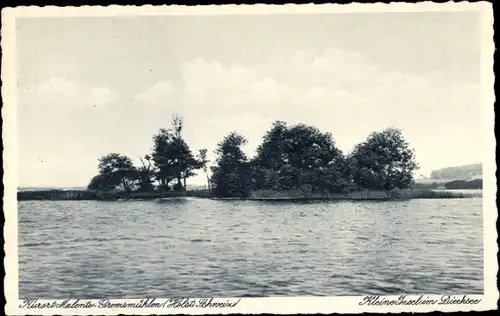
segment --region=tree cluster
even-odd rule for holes
[[[140,158],[141,166],[135,166],[130,158],[116,153],[112,153],[100,158],[98,167],[99,173],[91,181],[87,188],[97,190],[115,190],[120,188],[128,192],[140,191],[149,192],[154,190],[167,191],[185,191],[187,179],[195,175],[195,171],[200,169],[206,174],[208,190],[218,197],[246,197],[254,190],[272,190],[276,191],[297,190],[308,193],[342,193],[358,190],[387,190],[407,188],[414,183],[413,173],[418,168],[413,151],[399,129],[391,128],[370,134],[365,141],[355,146],[351,154],[345,155],[337,147],[332,135],[321,131],[316,127],[303,124],[289,125],[281,121],[275,121],[266,133],[253,158],[248,158],[243,149],[247,141],[243,136],[235,132],[230,133],[217,146],[215,164],[209,168],[206,149],[201,149],[195,157],[189,146],[182,136],[183,120],[180,116],[174,115],[170,129],[160,129],[153,137],[153,146],[151,153]]]
[[[389,128],[377,133],[372,133],[364,142],[357,145],[349,155],[344,155],[337,147],[331,134],[322,132],[315,127],[302,124],[290,126],[281,121],[276,121],[265,135],[262,142],[258,147],[255,157],[249,159],[241,148],[247,143],[244,137],[234,132],[225,137],[218,145],[216,152],[217,156],[216,164],[212,169],[212,184],[215,195],[222,196],[247,196],[251,191],[264,189],[280,191],[285,190],[299,190],[307,192],[342,193],[357,190],[391,190],[397,188],[406,188],[413,184],[413,173],[417,166],[414,153],[398,129]]]
[[[167,191],[173,190],[178,191],[186,191],[187,179],[195,175],[195,170],[202,169],[206,174],[208,179],[208,161],[206,156],[207,150],[202,148],[196,158],[182,136],[183,118],[174,114],[172,121],[172,127],[168,129],[160,129],[158,133],[153,136],[153,148],[150,154],[140,157],[141,166],[136,167],[129,157],[116,153],[111,153],[100,158],[98,166],[99,173],[89,183],[88,188],[94,190],[113,190],[122,189],[128,192],[150,192],[154,190]]]

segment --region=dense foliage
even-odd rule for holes
[[[134,166],[130,158],[116,153],[112,153],[100,158],[98,166],[99,174],[92,179],[88,187],[89,189],[100,190],[110,190],[120,186],[128,192],[132,191],[134,181],[137,175],[137,170]]]
[[[330,133],[323,133],[314,127],[301,124],[289,127],[284,122],[276,121],[264,137],[262,144],[258,147],[256,156],[252,162],[253,172],[253,184],[255,189],[294,190],[297,189],[317,191],[341,191],[348,188],[350,181],[347,166],[341,151],[337,149]]]
[[[413,152],[399,130],[390,128],[378,133],[372,133],[366,141],[356,146],[352,153],[346,157],[336,146],[331,133],[324,133],[315,127],[302,124],[290,126],[281,121],[275,121],[259,146],[255,157],[248,161],[241,148],[245,143],[245,139],[233,132],[219,144],[217,163],[212,181],[215,188],[214,193],[220,196],[248,195],[251,190],[298,191],[305,193],[343,193],[356,190],[388,190],[409,188],[413,183],[413,171],[418,168]]]
[[[202,149],[194,156],[189,146],[182,136],[183,122],[182,117],[174,115],[170,129],[161,129],[153,138],[153,147],[151,153],[140,158],[141,166],[135,167],[131,159],[116,153],[109,154],[99,159],[98,174],[90,182],[89,189],[100,190],[111,190],[120,188],[128,192],[136,191],[147,192],[155,190],[166,191],[186,191],[186,180],[195,175],[196,169],[200,169],[206,174],[208,190],[218,197],[244,197],[257,190],[283,191],[295,191],[324,194],[349,192],[359,190],[379,190],[383,191],[408,188],[413,184],[413,173],[418,168],[413,151],[399,129],[391,128],[370,134],[367,140],[357,145],[349,155],[345,155],[337,148],[332,135],[321,131],[316,127],[303,124],[289,125],[281,121],[275,121],[264,136],[262,142],[257,148],[255,156],[249,159],[242,148],[247,142],[243,136],[233,132],[224,137],[215,150],[216,158],[213,166],[209,166],[206,149]]]
[[[200,168],[200,163],[194,157],[188,145],[183,138],[181,134],[183,126],[183,122],[182,118],[178,116],[174,116],[172,124],[172,129],[160,129],[159,133],[153,136],[154,146],[152,154],[152,159],[157,169],[156,176],[159,183],[159,189],[166,191],[170,191],[170,182],[175,181],[173,188],[177,191],[185,190],[186,184],[186,179],[194,175],[194,170]]]
[[[415,160],[415,155],[402,135],[400,130],[392,128],[388,128],[381,132],[375,132],[371,134],[365,142],[357,145],[349,157],[351,172],[354,182],[358,188],[376,190],[389,190],[397,188],[406,188],[413,184],[413,172],[418,166]]]
[[[115,153],[109,154],[100,158],[98,167],[99,173],[93,178],[88,186],[89,189],[98,190],[111,190],[122,189],[128,192],[136,191],[141,192],[149,192],[154,190],[167,191],[173,190],[178,191],[185,191],[187,179],[195,175],[194,170],[202,168],[207,169],[206,148],[199,151],[205,153],[204,157],[200,156],[197,160],[193,155],[191,150],[182,136],[183,122],[182,118],[178,115],[174,115],[172,121],[172,125],[170,129],[160,129],[158,133],[153,136],[153,148],[151,153],[139,158],[142,166],[138,167],[134,166],[132,161],[129,157]]]
[[[242,136],[234,132],[226,136],[217,146],[216,152],[217,156],[217,161],[216,166],[212,167],[212,181],[215,185],[214,190],[214,194],[218,196],[235,196],[240,197],[247,196],[251,188],[251,174],[250,165],[246,156],[241,147],[246,144],[246,139]]]

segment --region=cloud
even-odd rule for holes
[[[89,103],[91,103],[97,106],[106,105],[104,104],[114,103],[117,99],[117,95],[110,90],[106,87],[99,87],[91,89],[89,96]]]
[[[23,89],[20,89],[20,96],[21,100],[26,100],[30,106],[71,106],[71,103],[80,102],[79,94],[79,88],[74,84],[63,78],[51,78],[35,85],[31,85]]]
[[[338,117],[334,121],[342,125],[346,121],[355,119],[361,123],[368,121],[376,125],[403,123],[409,125],[420,123],[424,120],[429,124],[436,126],[448,118],[462,119],[470,115],[476,116],[477,112],[471,104],[479,97],[479,87],[452,82],[439,73],[421,75],[377,69],[364,55],[332,48],[317,54],[300,50],[289,56],[258,65],[226,65],[217,61],[207,61],[202,58],[197,58],[185,63],[182,69],[182,84],[177,87],[166,81],[160,81],[134,97],[140,103],[164,105],[168,100],[175,100],[175,105],[192,112],[198,112],[204,115],[219,115],[236,116],[255,112],[262,116],[302,119],[310,118],[314,121],[326,121]]]
[[[156,105],[163,106],[169,103],[174,97],[175,92],[176,94],[176,89],[174,85],[169,81],[160,81],[149,87],[146,91],[145,91],[135,95],[134,99],[142,104],[149,105]]]
[[[80,86],[64,78],[55,77],[39,82],[38,84],[32,85],[19,89],[19,98],[23,106],[31,107],[36,107],[46,109],[51,108],[62,109],[66,109],[88,107],[92,107],[95,105],[103,105],[115,102],[117,99],[117,95],[106,87],[90,87]]]
[[[226,110],[230,110],[235,107],[247,106],[257,102],[262,95],[255,94],[259,88],[264,90],[266,85],[273,85],[272,79],[265,81],[265,78],[260,78],[258,73],[251,69],[240,66],[224,67],[220,62],[206,62],[203,58],[198,58],[184,64],[182,72],[183,78],[183,99],[187,105],[194,106],[200,108],[216,105]],[[265,96],[269,95],[272,91],[267,91]]]
[[[208,61],[202,58],[197,58],[185,63],[182,68],[182,83],[175,87],[167,82],[158,82],[136,97],[140,102],[162,104],[166,98],[175,98],[175,111],[181,108],[187,120],[198,126],[208,125],[218,139],[231,130],[244,130],[250,142],[256,142],[262,135],[264,126],[277,119],[295,123],[301,122],[315,125],[323,130],[332,132],[334,136],[340,135],[337,142],[343,150],[349,151],[353,145],[365,139],[370,132],[390,126],[400,127],[415,148],[429,158],[429,139],[438,135],[459,155],[463,154],[457,139],[461,139],[469,146],[476,146],[469,135],[478,136],[475,130],[480,130],[480,114],[478,104],[481,95],[479,86],[452,81],[439,72],[423,74],[407,73],[378,68],[364,55],[332,48],[317,54],[303,50],[256,65],[228,65],[218,61]],[[474,131],[464,132],[463,125],[470,126]]]

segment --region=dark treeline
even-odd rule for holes
[[[483,190],[483,179],[475,179],[470,181],[464,180],[455,180],[436,182],[419,183],[417,182],[414,186],[414,188],[427,190],[431,189],[436,190],[436,189],[459,190]]]
[[[214,185],[214,193],[219,196],[247,196],[253,190],[298,190],[305,193],[344,193],[359,190],[374,190],[387,191],[398,188],[403,189],[413,185],[413,172],[417,167],[413,151],[409,147],[399,130],[390,128],[378,133],[372,133],[365,142],[357,145],[350,155],[345,155],[336,147],[332,134],[322,132],[315,127],[302,124],[290,126],[283,122],[277,120],[264,137],[262,143],[258,146],[256,156],[250,159],[246,157],[241,148],[246,142],[243,136],[233,133],[229,134],[218,145],[216,152],[218,156],[213,172],[212,181]]]
[[[474,179],[476,180],[467,181],[461,180],[457,180],[446,183],[444,185],[446,189],[482,189],[483,187],[483,183],[482,179]]]
[[[392,128],[370,134],[366,140],[356,146],[350,154],[345,155],[337,147],[331,134],[322,132],[316,127],[300,124],[290,126],[281,121],[276,121],[266,133],[254,157],[247,157],[243,149],[247,141],[243,136],[233,132],[226,136],[216,147],[216,161],[212,167],[208,167],[207,150],[202,148],[195,157],[182,135],[183,121],[181,117],[173,116],[171,129],[161,129],[153,138],[152,152],[140,158],[141,166],[134,166],[130,158],[116,153],[111,153],[99,159],[99,174],[94,177],[87,188],[95,190],[115,190],[119,188],[128,192],[177,191],[186,191],[187,179],[195,175],[196,169],[206,174],[208,190],[214,195],[221,197],[248,197],[252,191],[265,190],[281,191],[294,190],[312,193],[343,193],[361,190],[387,191],[407,188],[413,185],[413,173],[417,166],[414,153],[398,129]]]

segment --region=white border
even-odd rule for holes
[[[179,6],[110,6],[54,7],[56,6],[6,8],[2,10],[2,94],[4,105],[2,109],[3,124],[4,194],[4,208],[5,222],[4,231],[6,256],[4,260],[6,273],[4,281],[5,295],[7,302],[5,312],[10,315],[28,314],[47,315],[51,314],[68,315],[97,314],[101,315],[122,314],[162,314],[181,313],[186,314],[269,313],[283,314],[296,313],[327,313],[396,312],[462,311],[495,309],[499,295],[496,283],[498,267],[496,258],[498,250],[496,224],[497,215],[496,202],[496,164],[495,160],[494,115],[493,30],[493,17],[492,6],[489,2],[469,3],[449,3],[440,4],[429,2],[415,4],[409,3],[378,4],[318,5],[253,5],[197,6],[193,7]],[[236,307],[221,309],[193,308],[139,309],[20,309],[18,298],[17,199],[16,194],[17,188],[16,83],[16,50],[15,24],[16,18],[27,17],[138,16],[169,15],[250,15],[295,14],[355,13],[364,12],[421,12],[423,11],[478,11],[481,15],[481,81],[484,88],[481,103],[483,113],[485,142],[483,166],[484,260],[484,280],[485,292],[483,296],[469,296],[481,298],[481,304],[474,305],[360,306],[362,297],[305,297],[283,298],[243,298]],[[440,296],[428,296],[439,299]],[[112,300],[118,302],[124,300]]]

